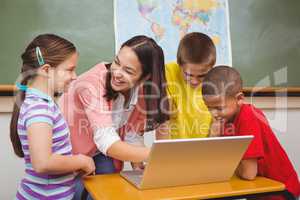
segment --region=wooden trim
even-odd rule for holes
[[[0,96],[3,97],[14,96],[14,92],[15,93],[17,89],[15,85],[0,85]]]
[[[14,85],[0,85],[0,92],[12,92],[16,90],[16,86]]]
[[[243,90],[243,92],[273,92],[277,91],[290,92],[300,92],[300,87],[244,87]],[[0,85],[0,91],[11,91],[9,92],[16,90],[16,86],[14,85]]]
[[[291,93],[296,92],[300,92],[300,87],[244,87],[243,90],[243,92],[250,92],[248,93],[253,92],[267,93],[280,92],[289,92]]]
[[[300,87],[244,87],[243,90],[246,96],[294,96],[299,97],[300,95]],[[12,96],[13,94],[17,89],[15,85],[0,85],[0,96]]]
[[[244,87],[243,89],[244,95],[250,97],[250,96],[265,97],[274,97],[281,96],[296,97],[300,97],[300,87]]]

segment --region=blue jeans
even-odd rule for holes
[[[98,174],[105,174],[114,173],[115,171],[115,169],[112,158],[106,156],[101,153],[100,153],[93,157],[93,159],[95,163],[96,169],[95,173]],[[76,179],[75,194],[73,200],[81,200],[81,196],[84,190],[84,187],[80,177]],[[91,196],[89,195],[88,194],[87,200],[92,200]]]

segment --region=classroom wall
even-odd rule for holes
[[[300,149],[299,145],[300,137],[299,131],[300,127],[299,123],[300,115],[300,97],[279,98],[267,97],[256,97],[258,98],[248,99],[259,107],[262,107],[269,120],[271,125],[294,165],[300,177]],[[2,185],[0,195],[0,199],[13,199],[19,182],[23,174],[24,168],[22,159],[17,158],[13,153],[9,138],[9,123],[11,115],[12,103],[12,97],[0,97],[0,128],[1,132],[0,137],[0,145],[1,149],[0,153],[1,167],[0,174]],[[150,146],[154,138],[152,133],[147,133],[145,136],[145,142],[147,146]],[[130,167],[127,163],[126,168]]]

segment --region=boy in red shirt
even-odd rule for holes
[[[254,135],[254,138],[238,167],[236,173],[239,177],[248,180],[253,180],[257,176],[262,176],[276,180],[285,184],[286,188],[285,196],[289,199],[296,199],[300,194],[300,185],[298,177],[287,155],[277,139],[262,111],[249,104],[244,104],[244,96],[242,92],[242,82],[240,74],[233,68],[226,66],[218,66],[209,71],[203,81],[202,92],[206,104],[213,117],[213,121],[211,125],[210,136],[241,135]],[[282,199],[279,197],[271,197],[267,199]]]

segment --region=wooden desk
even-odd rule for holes
[[[85,178],[83,182],[87,190],[92,196],[94,200],[126,200],[124,199],[134,200],[171,199],[206,199],[230,197],[236,197],[240,196],[284,191],[285,187],[284,184],[262,177],[258,177],[253,181],[247,181],[234,177],[228,182],[224,182],[204,184],[188,186],[173,187],[147,190],[139,190],[124,179],[118,174],[112,174],[108,175],[99,175]]]

